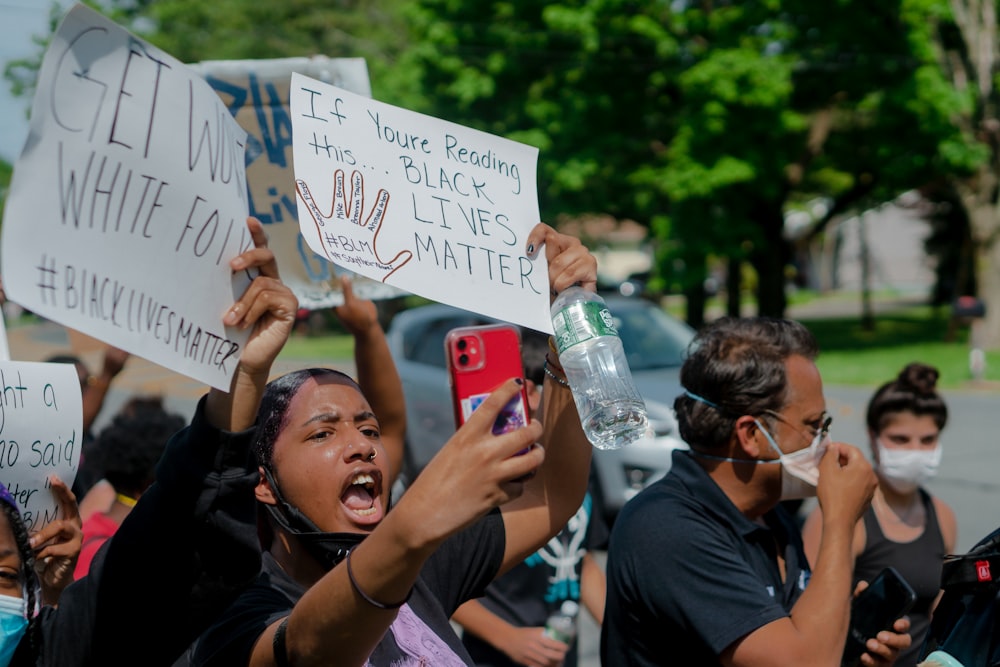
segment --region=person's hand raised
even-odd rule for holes
[[[558,293],[575,284],[594,292],[597,284],[597,260],[576,237],[560,233],[545,223],[538,223],[529,234],[526,248],[529,257],[534,258],[544,245],[548,266],[550,297],[550,303]]]
[[[106,376],[110,378],[115,376],[122,371],[130,355],[127,351],[121,349],[114,346],[108,345],[105,349],[103,360],[102,371]]]
[[[345,300],[341,306],[335,307],[334,311],[340,321],[352,336],[357,337],[366,333],[378,323],[378,312],[374,301],[357,298],[353,291],[353,283],[351,277],[347,275],[340,275],[339,280]]]
[[[495,390],[472,414],[464,425],[454,434],[425,468],[402,498],[395,511],[410,514],[416,523],[411,528],[418,543],[435,544],[475,521],[492,509],[520,496],[524,488],[524,482],[532,476],[544,460],[544,450],[536,443],[542,432],[541,423],[534,419],[527,426],[497,435],[492,430],[498,415],[521,388],[522,380],[512,378]]]
[[[246,222],[255,246],[231,260],[230,267],[234,272],[257,268],[259,272],[236,302],[227,310],[222,319],[225,325],[253,329],[243,349],[229,392],[210,389],[205,410],[209,423],[223,430],[240,431],[252,426],[256,420],[256,415],[273,363],[288,339],[294,326],[298,303],[297,299],[288,287],[281,282],[274,254],[267,246],[267,236],[260,221],[250,216]]]
[[[273,362],[289,337],[294,325],[298,302],[291,290],[281,282],[274,254],[267,246],[267,236],[260,221],[252,217],[247,222],[255,247],[235,257],[229,264],[234,272],[254,268],[259,269],[259,274],[224,316],[223,321],[226,325],[253,329],[240,358],[240,369],[251,375],[268,375]]]
[[[58,518],[48,523],[30,537],[30,543],[35,553],[36,567],[42,590],[42,600],[44,604],[56,605],[61,592],[73,581],[74,570],[82,547],[82,523],[75,495],[61,479],[53,475],[49,478],[51,488],[59,507]]]

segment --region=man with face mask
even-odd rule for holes
[[[854,525],[867,508],[876,485],[875,475],[860,451],[850,445],[828,442],[829,421],[815,359],[818,350],[811,334],[799,323],[767,318],[723,318],[700,330],[680,373],[685,392],[674,401],[681,433],[691,450],[674,452],[671,472],[626,504],[612,531],[607,567],[608,595],[601,647],[603,665],[639,666],[672,664],[769,666],[802,665],[840,665],[848,629],[851,594],[851,545]],[[823,540],[816,566],[810,571],[795,520],[779,505],[782,500],[816,495],[824,509]],[[909,645],[908,622],[901,618],[891,631],[869,640],[864,665],[891,664],[901,648]]]

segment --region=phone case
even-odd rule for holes
[[[491,324],[456,328],[450,331],[445,338],[445,350],[452,395],[456,427],[462,426],[475,409],[501,384],[513,377],[524,378],[519,331],[514,326],[506,324]],[[522,389],[499,415],[494,425],[493,433],[501,433],[525,426],[530,419],[526,386]]]
[[[894,621],[909,612],[916,600],[916,595],[912,588],[894,567],[889,566],[882,570],[852,602],[851,609],[851,618],[845,650],[842,662],[843,667],[853,667],[860,664],[860,657],[864,652],[867,639],[875,637],[879,631],[891,629]]]

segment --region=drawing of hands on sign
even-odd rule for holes
[[[412,259],[412,250],[401,250],[390,259],[386,259],[380,254],[379,239],[389,202],[389,193],[384,189],[380,189],[374,204],[366,217],[363,216],[365,200],[362,174],[356,170],[351,174],[350,194],[345,188],[345,172],[339,168],[334,175],[334,191],[332,203],[328,214],[323,212],[313,197],[307,183],[301,179],[296,179],[296,189],[314,221],[320,240],[328,258],[338,263],[354,265],[348,268],[365,267],[382,275],[376,276],[383,282]]]

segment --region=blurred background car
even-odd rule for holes
[[[619,450],[594,450],[591,491],[598,507],[602,507],[609,525],[625,503],[645,486],[663,476],[669,469],[672,450],[687,447],[679,437],[672,407],[674,398],[680,393],[679,370],[694,330],[646,300],[609,295],[605,299],[616,322],[635,381],[645,401],[650,424],[647,436]],[[417,475],[455,431],[455,426],[445,359],[444,337],[454,327],[494,323],[494,319],[442,304],[431,304],[408,309],[395,315],[387,331],[388,342],[400,374],[407,402],[407,442],[404,465],[400,482],[403,488]],[[521,330],[522,340],[529,336],[542,336],[537,331]]]

